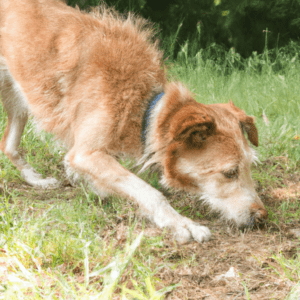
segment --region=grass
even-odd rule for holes
[[[33,198],[22,197],[20,193],[16,194],[7,191],[4,186],[1,202],[0,228],[1,232],[0,249],[1,249],[0,264],[4,264],[8,267],[6,272],[1,273],[0,294],[0,299],[40,299],[44,298],[55,299],[109,299],[123,275],[129,278],[121,284],[121,288],[124,295],[135,293],[142,294],[146,297],[137,299],[161,299],[164,294],[175,287],[171,286],[155,290],[157,279],[152,275],[159,266],[153,266],[151,262],[151,256],[148,256],[149,261],[144,265],[139,257],[132,259],[134,253],[139,252],[146,256],[148,251],[145,251],[149,244],[159,246],[161,237],[143,238],[142,232],[138,235],[134,232],[137,226],[136,222],[128,220],[126,229],[117,230],[111,219],[106,220],[106,215],[117,207],[108,207],[101,209],[101,205],[95,206],[93,201],[94,195],[84,192],[78,195],[73,195],[71,203],[66,200],[66,195],[57,195],[60,200],[55,199],[55,192],[43,203]],[[139,289],[130,289],[126,287],[129,280],[135,286],[139,281]],[[126,213],[120,209],[115,218],[123,218]],[[122,242],[122,247],[117,247],[118,242]],[[82,192],[83,188],[77,190]],[[118,214],[122,212],[122,217]]]
[[[193,57],[187,57],[187,43],[182,49],[178,62],[169,63],[169,78],[183,81],[195,95],[197,101],[204,103],[226,102],[230,99],[249,114],[255,116],[260,137],[260,146],[257,150],[261,163],[253,167],[253,176],[261,195],[266,197],[265,202],[269,212],[269,218],[266,230],[246,235],[239,232],[235,235],[229,232],[225,225],[219,225],[218,218],[197,202],[187,194],[162,190],[157,173],[144,173],[141,177],[166,194],[174,207],[181,213],[212,228],[215,237],[213,241],[202,245],[191,245],[179,247],[168,232],[162,232],[136,220],[134,205],[115,195],[105,200],[101,199],[81,185],[75,188],[66,185],[58,190],[44,191],[36,190],[25,185],[18,172],[5,156],[1,154],[0,169],[0,299],[164,299],[168,294],[173,299],[198,299],[191,296],[201,284],[200,293],[211,293],[215,287],[222,287],[223,283],[212,285],[209,292],[201,282],[211,283],[218,272],[223,272],[221,261],[226,263],[224,270],[230,265],[240,266],[239,254],[234,258],[236,238],[240,246],[248,236],[250,245],[256,238],[263,238],[261,253],[254,247],[245,257],[244,265],[248,259],[252,268],[255,264],[258,274],[265,274],[266,282],[284,282],[286,299],[297,299],[300,279],[299,238],[288,239],[288,227],[300,219],[300,204],[290,195],[284,196],[282,201],[272,202],[271,193],[279,188],[285,189],[292,178],[299,181],[300,155],[300,63],[296,53],[289,58],[286,49],[277,49],[277,55],[273,60],[264,54],[260,55],[255,54],[247,60],[243,60],[233,51],[223,54],[224,62],[202,50]],[[26,160],[45,176],[52,176],[63,179],[62,157],[64,150],[56,147],[51,135],[36,132],[34,124],[30,122],[26,127],[21,144]],[[279,299],[267,285],[254,285],[253,278],[258,278],[245,269],[240,282],[238,295],[251,299],[251,294],[260,289],[271,299]],[[6,118],[1,106],[0,115],[0,133],[4,132]],[[278,246],[287,247],[288,243],[295,245],[291,256],[280,250]],[[187,278],[194,278],[198,278],[193,289]],[[273,248],[268,250],[267,240],[274,241]],[[131,169],[133,164],[129,161],[121,162]],[[216,260],[220,260],[219,270],[214,266]],[[221,241],[215,247],[211,246],[214,242]],[[263,116],[268,117],[268,124],[264,121]],[[255,263],[250,259],[255,257]]]

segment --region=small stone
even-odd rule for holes
[[[300,228],[294,228],[296,229],[291,229],[289,230],[292,235],[296,237],[300,237]]]

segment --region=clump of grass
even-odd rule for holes
[[[300,282],[298,282],[292,289],[288,296],[287,296],[286,300],[297,300],[299,299],[300,291]]]
[[[279,255],[273,255],[272,258],[278,263],[279,267],[280,268],[272,267],[274,271],[275,272],[281,277],[285,280],[286,279],[287,279],[294,283],[300,281],[300,256],[298,255],[290,259],[288,259],[281,253],[277,254]]]

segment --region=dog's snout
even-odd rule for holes
[[[264,224],[264,223],[268,216],[268,214],[267,210],[263,207],[257,205],[253,205],[251,208],[250,217],[248,221],[240,226],[239,225],[239,229],[241,229],[254,228],[256,224],[258,226]]]

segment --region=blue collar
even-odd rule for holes
[[[151,113],[155,106],[162,97],[163,97],[164,93],[165,92],[162,92],[154,97],[148,104],[145,112],[143,117],[142,126],[141,139],[145,147],[146,137],[150,121],[150,119]]]

